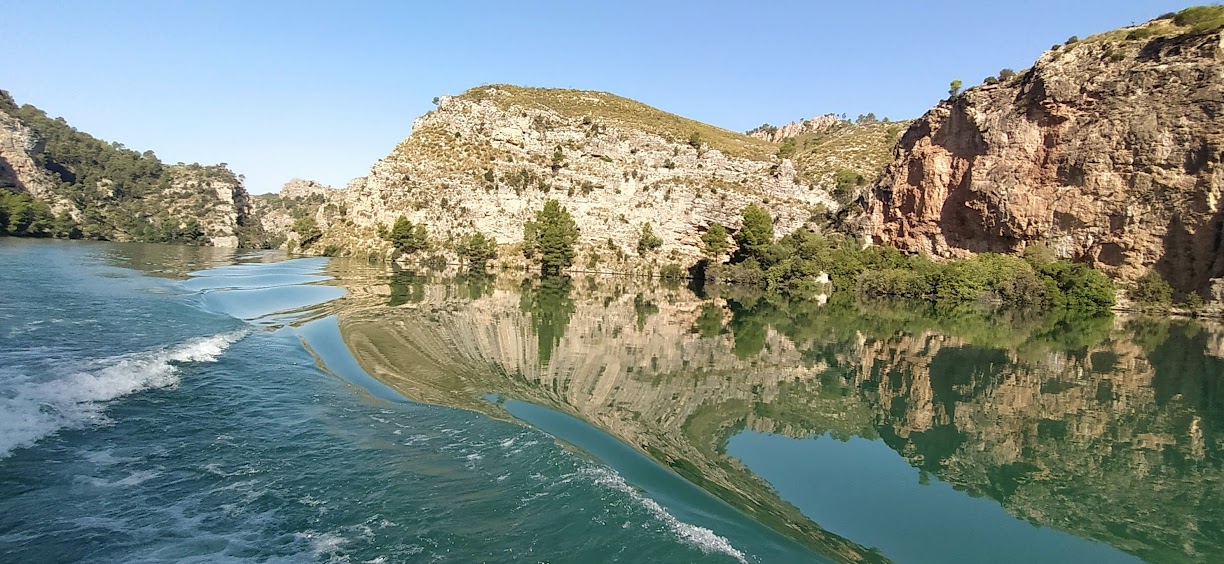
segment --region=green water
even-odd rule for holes
[[[991,313],[970,308],[937,311],[894,304],[784,302],[732,291],[704,293],[620,276],[544,281],[521,276],[421,275],[362,262],[178,247],[0,240],[0,562],[426,562],[1213,562],[1224,561],[1224,329],[1207,322]]]
[[[359,284],[364,268],[333,263],[352,291],[335,303],[342,337],[364,371],[414,400],[519,419],[593,455],[654,497],[696,486],[710,497],[691,496],[670,505],[698,514],[716,514],[711,498],[803,546],[813,559],[915,562],[1208,562],[1224,560],[1224,434],[1224,330],[1209,322],[982,311],[975,308],[945,310],[835,299],[828,304],[778,301],[730,290],[714,296],[624,277],[578,277],[561,282],[515,277],[424,276],[376,269],[369,284]],[[653,472],[634,473],[645,459]]]

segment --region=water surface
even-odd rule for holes
[[[256,561],[447,562],[978,562],[1212,562],[1224,559],[1221,481],[1224,458],[1224,332],[1202,322],[925,310],[886,304],[784,302],[733,292],[710,294],[619,277],[542,280],[521,276],[429,276],[354,261],[167,246],[0,240],[0,542],[0,560],[28,562]]]

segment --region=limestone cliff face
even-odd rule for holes
[[[238,178],[223,166],[174,165],[167,168],[170,187],[150,198],[157,203],[158,209],[166,211],[170,216],[180,218],[196,218],[210,244],[219,247],[237,247],[244,243],[243,237],[261,238],[254,214],[251,198]]]
[[[779,234],[801,227],[818,210],[838,208],[827,192],[799,180],[791,161],[777,158],[775,145],[675,116],[626,99],[599,92],[525,88],[501,85],[473,89],[459,96],[440,98],[437,109],[416,120],[411,134],[388,156],[373,166],[368,176],[353,181],[335,201],[347,214],[331,223],[323,240],[363,256],[370,250],[387,248],[377,235],[377,226],[389,226],[401,215],[428,225],[432,236],[444,241],[478,230],[505,244],[521,242],[523,224],[552,197],[568,208],[582,232],[580,246],[588,252],[634,255],[642,224],[649,222],[664,244],[650,259],[691,262],[700,256],[700,233],[712,222],[738,227],[741,209],[752,203],[763,203],[774,215]]]
[[[780,142],[785,139],[798,137],[805,134],[814,133],[825,133],[840,125],[849,123],[833,114],[826,114],[806,120],[795,121],[782,126],[761,126],[747,133],[749,136],[771,142]]]
[[[1119,278],[1134,278],[1154,268],[1181,291],[1205,291],[1212,278],[1224,275],[1220,249],[1224,206],[1224,51],[1219,30],[1193,33],[1167,23],[1149,22],[1154,38],[1126,40],[1127,30],[1105,34],[1046,52],[1030,70],[1008,81],[976,87],[941,103],[911,125],[894,151],[894,159],[866,199],[865,235],[876,241],[941,257],[963,256],[980,252],[1016,252],[1035,242],[1050,246],[1059,256],[1084,261]]]
[[[0,111],[0,187],[19,192],[26,192],[35,197],[46,200],[56,200],[53,196],[55,181],[49,172],[36,162],[35,158],[43,151],[45,140],[15,117]]]
[[[284,246],[285,242],[291,240],[296,244],[297,235],[292,232],[293,222],[299,217],[313,217],[319,213],[325,201],[338,198],[338,191],[317,181],[295,178],[285,183],[278,193],[258,195],[252,198],[254,214],[264,232],[275,237],[273,246]]]

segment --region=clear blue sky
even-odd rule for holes
[[[1050,44],[1146,20],[1190,4],[1158,0],[907,1],[571,2],[348,1],[324,2],[249,0],[156,0],[62,1],[0,0],[4,36],[0,44],[0,87],[91,134],[141,150],[152,149],[167,162],[225,162],[245,177],[252,193],[272,191],[293,176],[312,178],[339,187],[365,172],[409,133],[412,120],[431,109],[430,99],[481,84],[500,83],[606,90],[707,123],[742,131],[765,122],[777,124],[824,113],[874,114],[896,118],[916,117],[945,95],[950,79],[960,78],[969,86],[1005,67],[1026,69]]]

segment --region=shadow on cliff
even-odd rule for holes
[[[22,192],[28,192],[23,182],[21,182],[11,164],[2,156],[0,156],[0,189],[21,193]]]
[[[1193,230],[1188,226],[1180,213],[1175,213],[1169,222],[1165,237],[1162,256],[1155,265],[1155,269],[1174,289],[1181,299],[1193,293],[1204,298],[1210,288],[1211,279],[1224,276],[1224,207],[1214,213],[1209,221],[1203,223]]]
[[[977,192],[974,186],[974,177],[985,178],[986,171],[978,171],[978,158],[986,154],[988,147],[983,133],[976,122],[969,116],[968,103],[964,97],[958,97],[952,102],[950,114],[932,138],[932,144],[942,148],[952,156],[950,176],[947,188],[947,196],[940,210],[940,230],[949,246],[967,250],[977,253],[1010,251],[1016,244],[996,226],[991,203],[983,198],[988,195]],[[912,186],[921,186],[921,178],[914,178],[915,171],[911,168],[908,180]]]

